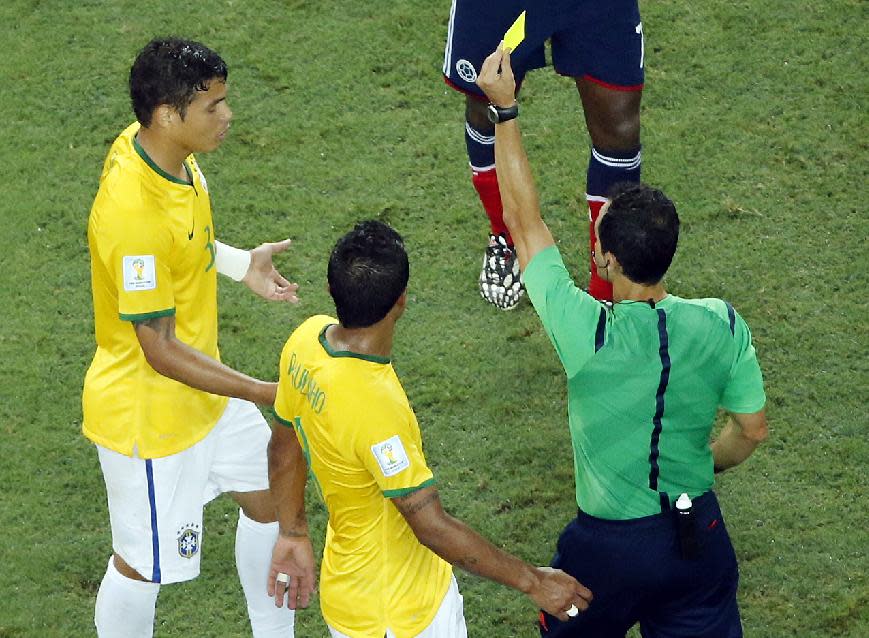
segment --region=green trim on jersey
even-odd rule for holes
[[[193,186],[193,176],[185,160],[183,163],[184,169],[188,176],[188,181],[182,180],[166,172],[153,161],[140,144],[136,136],[133,136],[133,146],[136,152],[150,168],[162,177],[173,183],[186,186]]]
[[[338,358],[340,357],[355,358],[379,364],[389,364],[391,360],[389,357],[385,357],[374,355],[363,354],[350,351],[337,351],[332,349],[327,340],[325,334],[327,329],[331,326],[336,324],[327,324],[321,331],[319,335],[319,341],[328,354],[332,357]]]
[[[275,417],[278,422],[282,425],[293,429],[295,425],[293,421],[290,421],[285,419],[275,412],[274,413]]]
[[[431,478],[416,486],[399,489],[387,490],[383,490],[382,493],[386,498],[394,498],[403,497],[427,487],[431,486],[435,484],[435,478]]]
[[[732,412],[755,413],[766,403],[762,377],[748,327],[736,311],[721,299],[682,299],[670,294],[657,303],[626,301],[608,307],[575,286],[555,245],[537,253],[523,272],[526,290],[567,374],[569,426],[574,455],[577,505],[586,513],[599,518],[614,520],[633,519],[660,513],[662,501],[671,502],[683,492],[694,498],[711,489],[714,484],[710,434],[720,407]]]
[[[176,310],[173,306],[173,308],[145,313],[133,314],[129,314],[119,313],[119,317],[121,320],[136,323],[149,320],[155,318],[170,316],[175,315]]]

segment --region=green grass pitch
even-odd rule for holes
[[[209,0],[205,2],[6,0],[0,4],[0,228],[0,296],[6,309],[0,320],[0,574],[0,638],[93,636],[93,600],[111,546],[104,490],[95,451],[80,434],[80,384],[94,350],[85,223],[109,141],[131,120],[125,78],[136,51],[153,36],[172,33],[199,39],[220,51],[229,63],[233,129],[220,151],[198,158],[208,178],[222,239],[242,247],[290,236],[296,241],[279,266],[302,284],[300,307],[268,305],[225,279],[220,286],[221,347],[225,361],[251,374],[274,379],[280,348],[290,331],[310,314],[331,311],[324,280],[327,253],[335,239],[360,218],[383,218],[405,235],[412,262],[409,309],[399,328],[393,360],[419,418],[445,506],[506,549],[536,563],[549,562],[558,532],[574,510],[564,382],[554,353],[529,305],[501,314],[482,303],[475,287],[487,226],[469,179],[463,143],[462,101],[439,77],[450,0],[341,1]],[[750,323],[768,387],[771,440],[745,465],[720,477],[717,487],[741,564],[740,600],[747,637],[869,636],[867,569],[867,264],[867,4],[853,0],[738,1],[642,1],[648,82],[643,105],[644,179],[667,190],[680,210],[684,231],[667,287],[679,295],[728,298]],[[544,211],[574,273],[586,259],[583,193],[587,145],[579,102],[571,82],[544,69],[530,75],[523,90],[523,128]],[[227,500],[208,507],[202,576],[192,583],[163,588],[158,604],[156,637],[244,636],[248,621],[232,558],[235,512]],[[479,637],[534,637],[535,609],[517,593],[460,573],[470,634]],[[316,602],[298,618],[297,636],[327,636]],[[324,511],[311,494],[311,518],[318,548],[322,542]]]

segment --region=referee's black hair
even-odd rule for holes
[[[212,80],[225,82],[228,75],[227,65],[218,54],[199,42],[173,37],[152,39],[138,54],[130,70],[129,84],[132,106],[138,121],[145,127],[150,126],[155,108],[164,104],[174,107],[183,119],[196,91],[207,91]]]
[[[338,318],[344,328],[359,328],[371,326],[384,318],[392,308],[406,288],[409,277],[409,261],[401,236],[387,224],[374,220],[359,222],[352,230],[338,240],[330,256],[328,267],[328,280],[330,292],[335,304]]]
[[[656,284],[663,278],[671,263],[677,247],[679,231],[679,219],[674,203],[661,191],[641,183],[620,183],[613,186],[609,193],[610,204],[597,229],[602,251],[612,253],[621,265],[624,275],[633,282],[648,285]]]

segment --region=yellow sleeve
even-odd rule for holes
[[[155,317],[171,315],[175,312],[174,289],[171,264],[172,237],[168,228],[151,223],[134,214],[122,216],[116,215],[99,229],[96,239],[99,252],[114,282],[117,292],[119,317],[123,320],[135,322]]]
[[[421,437],[416,419],[408,404],[389,400],[383,402],[376,412],[369,413],[367,422],[356,438],[356,453],[383,493],[388,498],[399,497],[434,483],[433,474],[428,466],[423,453]]]

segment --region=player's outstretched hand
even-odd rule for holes
[[[516,85],[510,62],[510,53],[509,49],[504,50],[502,42],[484,61],[477,79],[477,84],[485,93],[491,103],[497,106],[506,108],[512,106],[515,101]]]
[[[289,609],[306,608],[309,604],[315,585],[315,564],[312,546],[308,535],[287,537],[280,534],[274,546],[267,584],[268,596],[274,597],[276,607],[282,607],[285,599]]]
[[[540,608],[563,621],[567,621],[578,613],[587,609],[593,597],[592,592],[567,573],[560,570],[547,567],[536,568],[539,581],[536,587],[528,594]]]
[[[291,283],[280,274],[273,265],[272,257],[288,248],[291,242],[290,238],[282,241],[273,243],[265,243],[251,250],[251,262],[247,272],[242,281],[255,293],[268,300],[297,303],[299,299],[297,295],[298,284]]]

